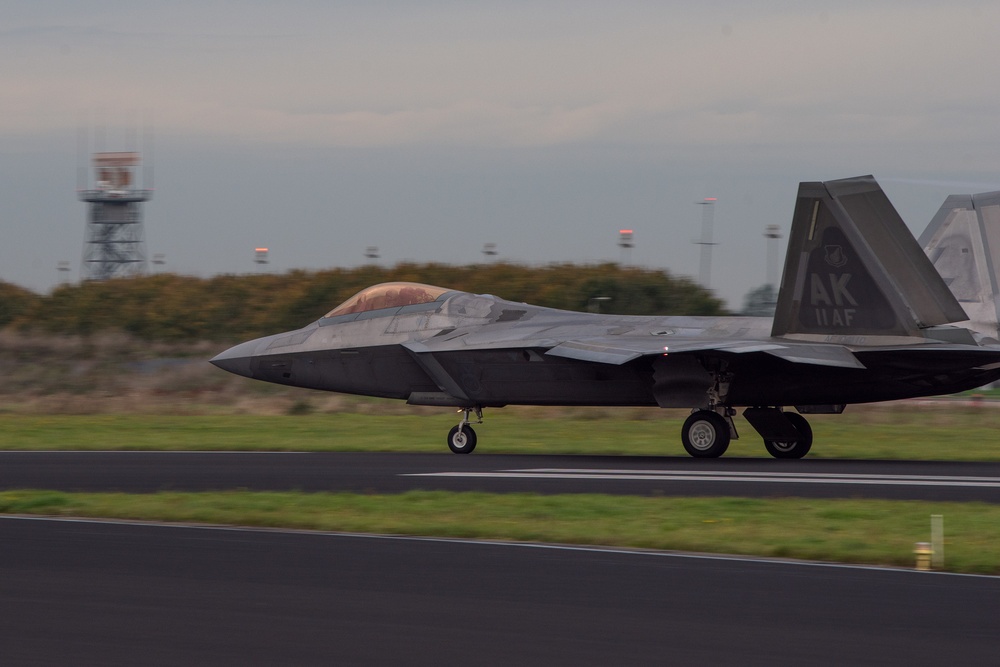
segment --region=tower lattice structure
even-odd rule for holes
[[[151,198],[152,190],[134,188],[134,168],[140,164],[140,154],[135,152],[103,152],[93,154],[95,183],[93,188],[79,191],[79,198],[87,203],[88,209],[81,273],[82,280],[100,280],[146,274],[147,263],[142,212],[142,204]]]

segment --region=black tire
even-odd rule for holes
[[[691,456],[699,458],[716,458],[720,456],[727,450],[730,443],[730,428],[727,420],[716,412],[705,410],[699,410],[688,417],[682,428],[682,442],[685,449]]]
[[[456,425],[450,430],[447,441],[449,448],[453,453],[460,454],[466,454],[470,453],[475,449],[477,442],[477,437],[475,431],[467,424],[460,427]]]
[[[811,428],[807,420],[798,413],[790,412],[785,412],[784,416],[800,434],[800,438],[796,441],[765,441],[765,447],[770,455],[779,459],[799,459],[805,456],[811,448],[813,437]]]

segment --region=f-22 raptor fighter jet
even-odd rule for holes
[[[778,458],[801,458],[811,449],[813,432],[803,414],[839,414],[850,404],[954,393],[1000,379],[1000,352],[995,321],[986,331],[952,325],[970,319],[872,176],[804,183],[799,186],[775,318],[624,316],[563,311],[414,283],[387,283],[365,289],[305,328],[241,343],[210,360],[217,366],[244,376],[285,385],[406,400],[409,404],[458,407],[463,416],[446,438],[453,453],[471,453],[478,439],[470,423],[482,423],[482,409],[508,405],[645,406],[692,409],[680,432],[684,448],[694,457],[719,457],[738,435],[732,419],[738,408],[761,437],[768,452]]]

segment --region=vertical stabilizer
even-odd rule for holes
[[[990,338],[1000,338],[1000,290],[997,283],[997,265],[1000,260],[1000,191],[980,194],[949,196],[920,237],[919,242],[938,271],[971,320],[969,328]]]
[[[806,334],[846,336],[871,335],[913,336],[922,328],[967,320],[967,317],[872,175],[832,181],[800,183],[789,239],[789,244],[771,335]]]

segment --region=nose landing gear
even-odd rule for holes
[[[466,454],[470,453],[475,449],[477,442],[477,436],[474,430],[469,424],[472,423],[480,424],[483,422],[482,415],[482,408],[478,406],[474,408],[463,408],[463,417],[459,424],[453,427],[448,434],[447,443],[449,448],[453,453],[460,454]],[[470,422],[469,414],[474,411],[477,418],[475,422]]]

